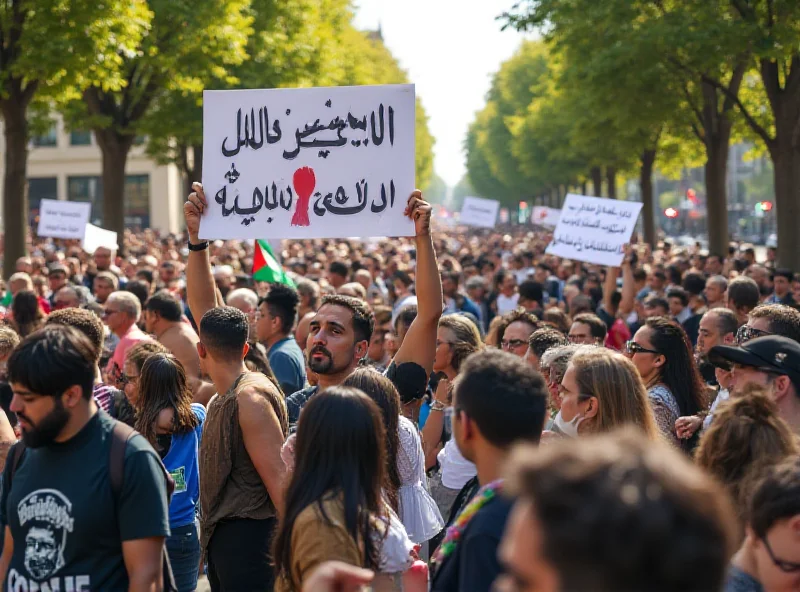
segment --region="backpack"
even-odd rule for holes
[[[119,421],[115,421],[114,427],[111,433],[111,443],[109,457],[109,477],[113,495],[115,502],[121,494],[124,480],[124,470],[125,452],[128,441],[134,436],[138,434],[133,428]],[[163,592],[178,592],[165,544],[162,549],[162,566]],[[14,447],[12,465],[9,474],[9,491],[10,491],[14,475],[21,461],[26,448],[24,443],[21,439]],[[159,463],[166,483],[168,505],[175,487],[174,481],[161,461]]]

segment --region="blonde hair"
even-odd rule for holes
[[[621,353],[597,346],[596,348],[582,348],[572,357],[571,364],[575,371],[575,377],[580,393],[596,397],[599,403],[598,413],[585,422],[597,433],[604,433],[631,424],[641,429],[652,440],[657,440],[661,437],[649,402],[646,389],[634,364]]]
[[[439,327],[451,330],[455,336],[455,342],[450,346],[452,351],[452,358],[451,365],[457,372],[463,363],[471,354],[481,350],[483,346],[479,331],[475,324],[465,316],[457,314],[442,316],[439,322]]]

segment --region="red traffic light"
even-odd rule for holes
[[[762,211],[767,212],[771,211],[773,207],[773,203],[769,201],[762,201],[760,203]]]
[[[665,216],[672,219],[678,217],[679,213],[675,208],[670,207],[670,208],[665,209],[664,212]]]

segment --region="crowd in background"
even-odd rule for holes
[[[214,590],[334,590],[337,581],[372,581],[377,590],[508,590],[793,590],[800,586],[800,275],[776,266],[774,248],[760,262],[749,245],[732,245],[726,254],[660,242],[655,249],[635,241],[626,246],[620,267],[603,267],[548,255],[548,233],[523,227],[493,231],[438,227],[421,195],[411,195],[406,213],[414,222],[416,237],[393,239],[284,241],[276,250],[289,279],[281,284],[253,280],[254,243],[198,240],[198,224],[207,203],[199,185],[185,206],[187,237],[125,232],[124,255],[102,247],[89,255],[76,242],[31,238],[30,255],[17,261],[17,273],[6,279],[0,330],[0,452],[7,457],[0,519],[8,528],[0,568],[9,576],[40,582],[59,572],[36,564],[29,526],[17,515],[27,490],[64,478],[56,467],[75,461],[62,442],[79,438],[84,425],[111,434],[116,420],[142,434],[140,461],[127,461],[119,502],[109,510],[128,517],[97,543],[61,547],[59,569],[74,564],[92,572],[92,589],[121,589],[137,581],[161,583],[160,540],[165,545],[176,590],[194,590],[203,571]],[[145,553],[125,546],[141,539],[158,541]],[[90,449],[109,445],[99,434]],[[89,566],[93,557],[103,557],[104,567]]]

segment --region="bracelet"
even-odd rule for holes
[[[206,250],[209,246],[209,242],[205,241],[197,244],[192,244],[191,241],[187,241],[189,251],[193,251],[196,252]]]
[[[437,411],[441,412],[445,410],[446,409],[446,405],[440,401],[436,400],[435,399],[431,405],[430,410],[431,411]]]

